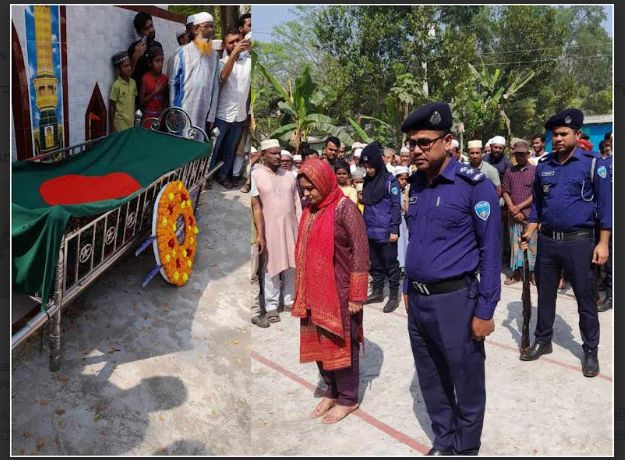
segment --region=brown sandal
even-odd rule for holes
[[[266,313],[265,318],[271,323],[276,323],[281,321],[281,319],[277,310],[273,310]]]

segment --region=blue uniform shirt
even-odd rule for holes
[[[534,182],[532,207],[529,222],[540,223],[554,231],[570,231],[580,228],[594,228],[598,220],[601,229],[611,229],[612,225],[611,209],[612,205],[611,180],[611,165],[597,153],[576,147],[569,161],[564,164],[559,163],[554,153],[546,154],[538,163]],[[591,183],[591,170],[593,157],[596,159],[593,182]]]
[[[501,286],[500,276],[502,253],[501,243],[502,227],[499,202],[494,185],[479,170],[460,163],[453,158],[429,186],[423,172],[418,171],[410,177],[410,191],[407,218],[409,237],[405,268],[404,293],[408,293],[408,283],[412,281],[432,283],[480,270],[479,297],[475,316],[484,319],[490,319],[500,298]]]
[[[398,180],[389,172],[384,182],[385,194],[384,198],[374,205],[365,205],[363,215],[366,226],[368,238],[375,241],[384,242],[388,242],[391,234],[395,234],[399,235],[399,227],[401,223],[401,190]],[[386,173],[385,169],[382,173]]]

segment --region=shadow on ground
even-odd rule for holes
[[[242,272],[247,282],[249,262],[249,206],[238,193],[225,193],[218,187],[203,194],[198,210],[200,230],[194,272],[185,287],[175,288],[157,275],[145,289],[140,284],[155,262],[150,249],[137,257],[130,252],[118,261],[65,310],[62,321],[62,363],[60,372],[49,373],[47,342],[43,352],[39,354],[39,333],[34,334],[12,354],[13,454],[170,454],[205,455],[249,452],[249,406],[242,391],[250,380],[248,282],[243,289],[234,289],[242,281],[233,274]],[[239,431],[247,431],[246,440],[242,436]]]

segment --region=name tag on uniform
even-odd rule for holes
[[[555,171],[545,171],[541,173],[541,175],[542,177],[553,176],[555,175]]]

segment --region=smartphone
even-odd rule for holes
[[[141,40],[140,38],[141,44],[142,42],[145,46],[147,43],[147,36],[141,36]]]

